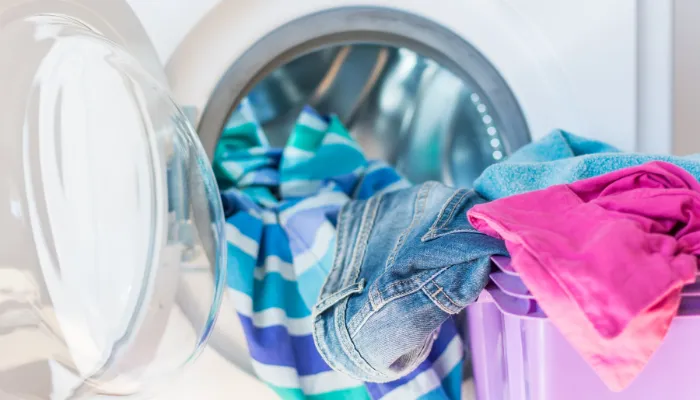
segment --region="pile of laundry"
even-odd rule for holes
[[[257,375],[285,399],[460,399],[464,355],[462,326],[456,316],[478,298],[488,283],[492,256],[510,256],[513,266],[546,315],[612,390],[623,390],[638,375],[663,340],[680,303],[682,286],[695,282],[700,251],[700,162],[698,157],[656,156],[624,153],[607,144],[556,131],[486,169],[470,189],[451,188],[434,181],[413,186],[388,165],[367,159],[337,118],[319,116],[312,109],[304,109],[284,149],[271,149],[260,126],[250,117],[236,119],[225,129],[213,163],[221,189],[227,221],[229,285],[247,338]]]

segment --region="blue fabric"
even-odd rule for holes
[[[462,342],[454,324],[446,323],[427,360],[411,375],[387,384],[367,384],[331,369],[319,354],[313,340],[311,311],[332,265],[337,239],[336,225],[340,208],[352,200],[364,200],[376,195],[406,188],[411,185],[386,164],[366,160],[357,144],[335,117],[323,118],[308,108],[302,112],[284,150],[270,148],[259,124],[251,119],[245,102],[226,128],[214,158],[214,168],[223,191],[222,196],[227,219],[228,261],[228,285],[243,327],[257,375],[284,399],[378,399],[388,396],[404,399],[418,398],[429,393],[444,393],[443,399],[459,399],[461,379],[454,379],[456,367],[461,371]]]
[[[657,160],[672,163],[684,169],[700,180],[700,155],[680,157],[663,155],[653,155],[629,153],[623,153],[611,146],[601,142],[587,139],[562,131],[554,131],[544,138],[525,146],[500,163],[489,166],[475,182],[474,189],[487,200],[493,200],[513,195],[546,188],[558,184],[565,184]]]
[[[387,382],[419,370],[434,349],[442,345],[438,333],[454,325],[453,317],[477,298],[487,283],[491,256],[508,254],[502,241],[479,233],[467,222],[466,211],[484,201],[472,190],[449,188],[437,182],[428,182],[419,186],[376,195],[368,200],[354,201],[344,206],[339,214],[337,246],[333,265],[314,310],[314,338],[322,356],[335,369],[361,380],[376,382]]]

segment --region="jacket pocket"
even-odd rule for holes
[[[475,191],[467,189],[459,189],[454,192],[443,205],[434,222],[426,234],[421,239],[422,243],[439,238],[443,236],[455,233],[476,233],[478,232],[469,222],[466,215],[467,211],[472,207],[477,204],[485,202]]]

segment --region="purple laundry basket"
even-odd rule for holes
[[[666,338],[646,367],[627,389],[619,393],[611,392],[590,367],[547,318],[534,300],[509,296],[492,283],[478,301],[467,308],[470,342],[477,395],[477,400],[655,400],[659,399],[690,400],[700,400],[700,377],[697,370],[700,365],[700,297],[693,295],[684,296],[679,313],[672,323]],[[511,268],[509,275],[517,276]]]
[[[490,274],[490,281],[494,283],[497,287],[507,294],[514,297],[526,299],[534,299],[534,296],[530,292],[526,286],[518,276],[510,275],[503,272],[494,272]]]
[[[526,299],[534,299],[534,296],[530,292],[522,281],[517,275],[512,275],[501,271],[499,272],[494,272],[490,274],[490,281],[494,283],[497,287],[507,294],[514,297]],[[692,296],[700,296],[700,280],[696,280],[694,283],[684,286],[681,294],[683,297]]]

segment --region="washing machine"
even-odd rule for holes
[[[466,187],[481,170],[557,127],[632,151],[679,154],[700,151],[700,138],[692,133],[700,118],[694,107],[700,95],[699,60],[696,42],[700,5],[690,0],[591,0],[583,2],[547,0],[452,0],[435,3],[419,0],[306,0],[297,2],[237,0],[1,0],[0,5],[0,77],[5,94],[0,98],[1,156],[4,171],[1,219],[4,244],[0,253],[0,341],[4,350],[0,386],[3,398],[79,398],[108,393],[124,395],[141,388],[143,381],[161,381],[162,398],[275,398],[256,379],[235,310],[235,294],[226,297],[223,266],[225,238],[218,194],[209,163],[223,129],[243,99],[250,103],[273,143],[283,143],[292,116],[305,104],[339,114],[369,156],[386,159],[415,181],[435,179]],[[174,382],[170,377],[199,356],[199,361]]]

